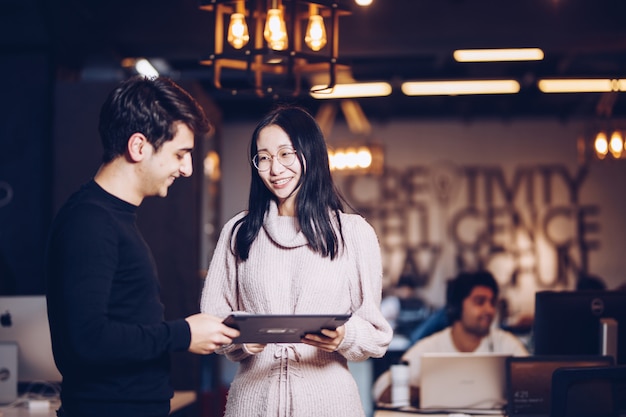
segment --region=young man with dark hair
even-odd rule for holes
[[[46,276],[48,311],[54,357],[62,376],[60,417],[163,417],[168,415],[173,391],[169,379],[170,352],[187,350],[199,354],[209,354],[238,336],[239,332],[222,324],[219,318],[206,314],[195,314],[183,319],[165,321],[155,261],[136,224],[136,212],[145,197],[165,196],[175,179],[192,175],[192,153],[195,137],[205,134],[210,127],[202,109],[189,94],[169,79],[135,77],[124,82],[111,92],[101,109],[99,129],[104,150],[102,163],[94,178],[73,194],[57,214],[50,232],[46,258]]]

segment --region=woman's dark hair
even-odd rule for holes
[[[203,110],[193,97],[171,80],[163,77],[151,78],[137,76],[124,81],[110,93],[100,110],[99,131],[104,150],[102,160],[106,163],[125,153],[129,137],[135,133],[142,133],[157,151],[167,141],[172,140],[176,132],[176,122],[183,122],[196,136],[206,134],[211,128]]]
[[[272,125],[280,127],[290,138],[298,159],[302,167],[302,174],[296,189],[296,211],[299,224],[311,248],[325,257],[330,256],[331,260],[337,256],[340,244],[343,240],[339,212],[343,211],[343,200],[335,186],[330,171],[327,147],[322,133],[315,119],[303,108],[292,106],[281,106],[268,113],[255,128],[250,143],[249,162],[257,152],[257,139],[261,130]],[[240,226],[236,233],[235,244],[235,253],[240,260],[248,259],[251,244],[256,239],[271,201],[277,199],[266,187],[251,161],[251,182],[247,214],[236,223],[231,234]],[[331,212],[334,212],[339,231],[338,235],[331,221]]]

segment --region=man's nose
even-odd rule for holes
[[[179,170],[182,176],[187,177],[191,176],[193,172],[193,163],[191,154],[187,154],[184,158],[183,162]]]

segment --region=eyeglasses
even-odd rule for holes
[[[284,166],[287,167],[293,164],[296,158],[296,150],[292,148],[288,147],[289,148],[280,148],[275,156],[267,152],[259,152],[253,157],[252,161],[257,170],[261,172],[268,171],[271,167],[275,157],[279,163]]]

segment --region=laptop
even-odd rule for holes
[[[612,356],[584,356],[538,355],[525,357],[511,357],[507,359],[506,368],[507,400],[507,407],[508,415],[512,417],[546,417],[550,415],[552,374],[557,368],[568,367],[610,366],[614,363]]]
[[[511,356],[507,354],[485,353],[424,353],[421,358],[420,389],[420,410],[462,411],[464,412],[493,411],[501,412],[506,402],[505,387],[506,359]]]

